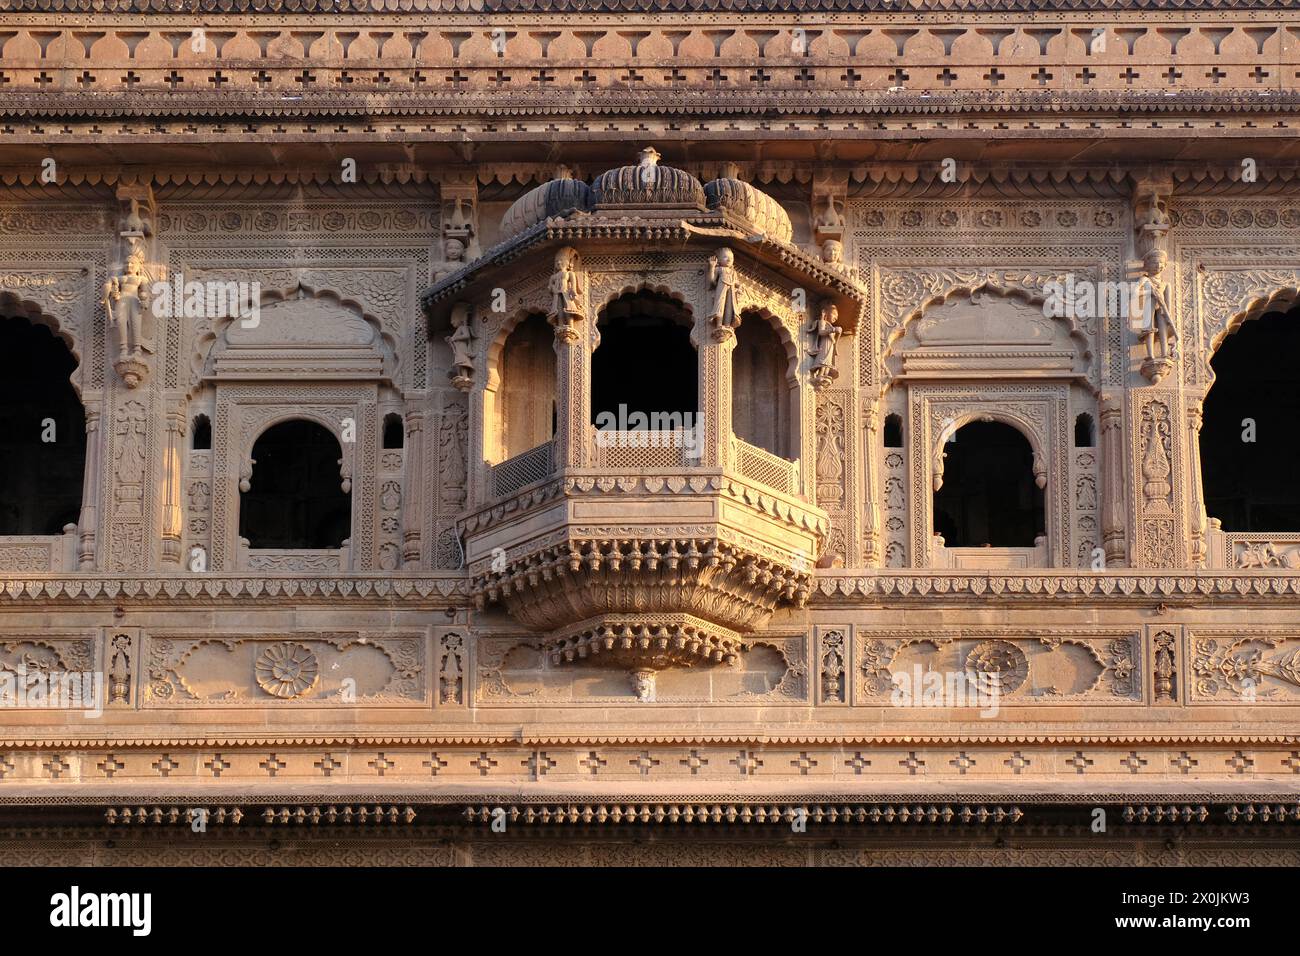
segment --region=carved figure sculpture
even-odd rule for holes
[[[468,303],[458,303],[453,306],[451,313],[452,334],[446,338],[452,350],[452,369],[449,376],[453,386],[467,392],[473,383],[473,361],[471,353],[473,337],[470,321],[470,307]]]
[[[566,340],[576,339],[577,335],[573,328],[574,323],[585,319],[584,275],[577,269],[578,255],[576,250],[571,247],[563,247],[556,253],[555,270],[549,281],[549,289],[552,295],[551,324],[555,327],[557,337]]]
[[[1168,302],[1168,285],[1160,278],[1168,258],[1162,250],[1152,248],[1143,259],[1143,271],[1134,288],[1132,321],[1145,346],[1146,356],[1141,367],[1142,374],[1153,383],[1158,382],[1173,366],[1172,354],[1177,332]]]
[[[739,322],[739,311],[737,303],[738,285],[738,278],[734,263],[734,253],[729,248],[723,247],[717,251],[717,255],[709,257],[708,281],[713,291],[712,303],[709,319],[714,327],[716,337],[721,338],[735,329]]]
[[[811,365],[811,373],[814,387],[823,388],[837,377],[838,373],[834,366],[836,346],[842,332],[836,323],[838,316],[837,307],[832,303],[823,303],[818,315],[810,321],[809,330],[814,344],[810,351]]]

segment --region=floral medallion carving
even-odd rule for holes
[[[258,685],[270,695],[284,699],[297,697],[311,689],[319,679],[319,663],[311,649],[301,644],[290,642],[283,642],[268,647],[259,655],[255,667]]]

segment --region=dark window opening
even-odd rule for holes
[[[1079,447],[1093,447],[1095,443],[1095,428],[1092,416],[1086,413],[1081,413],[1076,418],[1074,429],[1074,446]]]
[[[747,443],[788,459],[793,458],[790,446],[790,387],[786,379],[787,356],[781,339],[770,323],[759,314],[749,313],[743,317],[736,335],[736,344],[732,354],[732,429],[736,437]]]
[[[897,414],[890,414],[885,417],[884,428],[884,447],[891,448],[903,448],[903,429],[901,416]]]
[[[508,337],[502,349],[498,400],[500,411],[499,439],[502,447],[502,460],[524,453],[554,438],[557,421],[557,358],[554,348],[554,332],[542,315],[532,315],[517,325]]]
[[[249,548],[306,549],[336,549],[350,536],[351,494],[343,492],[340,470],[341,448],[335,436],[322,426],[313,422],[297,420],[274,425],[258,438],[252,450],[253,465],[249,491],[241,495],[239,535],[249,540]]]
[[[1028,440],[1015,428],[999,422],[974,422],[961,427],[944,447],[943,485],[934,495],[934,531],[943,536],[947,547],[1032,547],[1045,528],[1043,491],[1036,486],[1033,474],[1033,454]]]
[[[191,428],[191,446],[193,450],[211,450],[212,434],[211,424],[208,416],[201,414],[194,418]]]
[[[1225,532],[1300,532],[1300,499],[1295,476],[1296,447],[1300,447],[1300,395],[1294,361],[1300,347],[1300,308],[1284,313],[1272,313],[1246,323],[1224,340],[1210,363],[1216,378],[1205,400],[1199,443],[1205,504],[1208,515],[1219,519]]]
[[[48,329],[19,318],[0,318],[0,535],[49,535],[62,533],[64,526],[78,523],[82,501],[86,442],[84,409],[69,379],[77,363],[63,342]]]
[[[404,430],[401,416],[395,413],[386,414],[383,423],[382,448],[387,449],[402,449],[404,445]]]
[[[690,339],[691,317],[679,303],[664,295],[652,293],[626,294],[603,310],[599,321],[600,343],[592,357],[592,420],[598,427],[613,422],[612,428],[625,429],[639,426],[628,418],[638,413],[647,417],[648,429],[684,427],[694,422],[698,406],[697,357]]]

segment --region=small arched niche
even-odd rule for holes
[[[626,293],[607,305],[598,316],[599,344],[592,356],[591,383],[591,421],[598,427],[612,427],[618,430],[671,430],[693,426],[698,410],[698,387],[697,354],[690,340],[692,320],[689,309],[668,294],[642,291]]]
[[[976,421],[965,424],[949,435],[943,449],[942,486],[933,494],[933,533],[942,536],[946,548],[1033,548],[1046,531],[1044,496],[1035,479],[1033,449],[1028,439],[1017,429],[1000,421]]]
[[[796,456],[793,442],[791,412],[797,383],[788,375],[789,359],[784,343],[770,320],[755,311],[743,313],[732,355],[732,430],[737,439],[792,461]]]
[[[338,549],[351,535],[351,495],[343,486],[351,484],[341,476],[342,447],[333,433],[316,421],[293,419],[270,426],[257,438],[252,450],[252,466],[247,491],[240,492],[239,535],[248,540],[249,549]]]
[[[86,448],[85,411],[70,378],[78,364],[66,345],[44,325],[36,325],[24,318],[0,318],[0,535],[57,535],[78,522],[82,503]]]
[[[497,439],[499,446],[495,461],[506,460],[552,440],[556,426],[557,370],[553,331],[542,314],[534,314],[525,318],[511,331],[502,347],[496,399]]]

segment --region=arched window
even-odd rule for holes
[[[531,315],[513,329],[503,346],[500,364],[500,384],[497,406],[499,410],[499,439],[502,451],[501,460],[505,460],[543,444],[554,437],[556,424],[556,354],[554,350],[554,334],[543,315]]]
[[[1093,417],[1086,413],[1081,413],[1076,418],[1074,428],[1074,446],[1079,447],[1093,447],[1095,443],[1095,429]]]
[[[592,422],[600,426],[614,420],[619,431],[638,427],[628,423],[630,415],[644,414],[650,430],[674,429],[693,424],[698,410],[697,357],[690,339],[691,317],[682,305],[664,294],[642,292],[625,294],[603,310],[598,321],[601,342],[592,356],[591,401]]]
[[[1045,523],[1043,491],[1036,486],[1033,470],[1033,453],[1029,442],[1017,429],[999,422],[972,422],[960,428],[945,445],[942,487],[934,494],[934,531],[943,536],[946,547],[1033,547],[1036,538],[1044,533]]]
[[[904,443],[902,417],[898,414],[894,413],[885,416],[883,440],[885,448],[902,448]]]
[[[786,375],[788,361],[783,343],[771,324],[759,314],[751,312],[744,316],[736,334],[736,343],[732,355],[732,426],[735,436],[745,442],[786,458],[793,458],[790,437],[791,388]]]
[[[199,414],[193,420],[191,427],[191,450],[211,450],[212,432],[210,420],[207,415]]]
[[[402,418],[398,413],[388,413],[383,420],[382,445],[383,449],[402,449],[404,445],[404,432]]]
[[[81,511],[86,442],[84,409],[69,379],[77,364],[67,347],[44,326],[38,326],[20,318],[0,318],[0,535],[59,535],[66,525],[77,523]]]
[[[1300,446],[1300,386],[1295,369],[1295,357],[1300,346],[1300,307],[1283,314],[1275,312],[1247,322],[1223,341],[1211,362],[1216,378],[1204,402],[1200,446],[1204,499],[1208,516],[1220,519],[1224,532],[1300,532],[1300,497],[1295,474],[1296,449]]]
[[[256,440],[252,452],[253,464],[249,490],[241,495],[239,534],[249,540],[249,548],[298,549],[336,549],[350,536],[351,494],[343,491],[340,469],[341,445],[331,432],[313,421],[293,420],[270,427]]]

